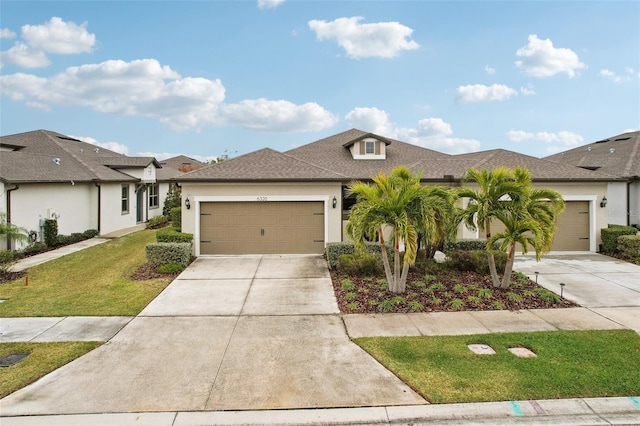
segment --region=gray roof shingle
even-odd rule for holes
[[[623,178],[635,178],[640,177],[640,131],[635,131],[622,134],[606,139],[588,144],[559,153],[546,157],[547,160],[592,170]]]

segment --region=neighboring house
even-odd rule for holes
[[[611,137],[546,157],[546,159],[561,163],[580,167],[584,169],[597,171],[618,177],[619,181],[608,183],[606,208],[608,215],[608,222],[614,224],[638,226],[640,222],[640,131],[634,131]]]
[[[134,226],[162,213],[162,207],[166,193],[160,190],[157,174],[162,170],[159,163],[152,157],[130,157],[48,130],[39,130],[0,137],[0,211],[5,213],[8,221],[18,226],[37,232],[41,240],[43,219],[58,218],[59,234],[69,234],[96,228],[102,235]],[[168,187],[168,180],[176,176],[175,172],[165,178]]]
[[[470,167],[491,169],[498,166],[526,166],[534,175],[534,184],[558,190],[567,201],[567,209],[561,217],[553,250],[596,251],[599,241],[599,229],[607,226],[606,212],[598,206],[606,194],[608,183],[617,179],[603,174],[503,150],[495,150],[454,156],[353,129],[282,153],[267,148],[181,175],[176,179],[182,186],[183,205],[189,204],[190,209],[183,209],[182,230],[195,234],[195,255],[221,254],[296,253],[322,253],[326,243],[346,240],[343,228],[354,200],[345,196],[347,185],[354,180],[368,181],[379,172],[387,174],[397,165],[405,165],[414,173],[421,172],[424,183],[459,187],[462,174]],[[474,238],[479,235],[461,227],[459,237]]]
[[[183,155],[179,155],[174,157],[169,158],[160,161],[160,165],[161,165],[163,169],[168,168],[179,171],[182,173],[191,171],[196,170],[202,168],[205,164],[195,159]]]

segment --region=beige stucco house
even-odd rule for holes
[[[500,149],[453,156],[355,129],[352,129],[282,153],[267,148],[181,175],[176,179],[182,187],[183,206],[182,229],[195,235],[195,255],[267,253],[322,253],[326,243],[346,240],[343,228],[354,200],[345,197],[346,186],[353,180],[368,180],[379,172],[388,173],[397,165],[405,165],[415,173],[423,172],[423,183],[459,187],[462,174],[470,167],[491,169],[500,166],[526,166],[534,175],[534,184],[559,191],[567,202],[567,207],[560,219],[553,250],[596,252],[599,242],[599,229],[608,225],[607,209],[600,207],[610,182],[616,182],[618,177]],[[461,227],[459,237],[476,238],[478,234]]]
[[[36,231],[41,239],[43,219],[57,217],[60,234],[69,234],[96,228],[102,235],[134,226],[162,213],[162,208],[170,180],[181,173],[177,171],[164,171],[153,157],[129,157],[46,129],[0,137],[0,210],[11,223],[31,231]]]
[[[640,131],[629,132],[591,143],[547,157],[546,159],[612,175],[620,179],[608,183],[607,190],[606,211],[609,223],[613,224],[637,226],[640,224]]]

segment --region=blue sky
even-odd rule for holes
[[[0,6],[0,52],[1,135],[46,128],[132,155],[153,155],[161,159],[178,153],[206,159],[226,154],[232,157],[266,147],[283,151],[354,127],[448,153],[505,148],[539,157],[640,128],[640,1],[439,2],[435,1],[103,1],[1,1]]]

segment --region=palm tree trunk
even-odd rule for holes
[[[501,288],[505,289],[509,287],[510,283],[511,275],[515,258],[515,242],[510,247],[504,274],[502,282]]]
[[[404,293],[406,290],[406,283],[409,269],[410,265],[408,263],[404,263],[403,265],[402,274],[400,279],[399,288],[399,293]]]
[[[391,292],[396,293],[401,292],[399,291],[400,281],[400,254],[399,249],[398,234],[396,230],[394,230],[394,265],[393,282],[388,284],[390,284],[389,288]]]
[[[391,269],[389,261],[388,252],[387,252],[385,243],[382,231],[382,227],[380,227],[379,234],[379,239],[381,251],[381,255],[383,260],[383,264],[388,285],[388,286],[392,286],[392,276]]]
[[[493,287],[498,288],[501,286],[500,278],[499,278],[495,262],[495,258],[492,252],[488,250],[487,253],[488,260],[490,273],[492,279]],[[486,220],[485,226],[486,234],[486,238],[488,242],[491,237],[490,226],[490,222]]]

